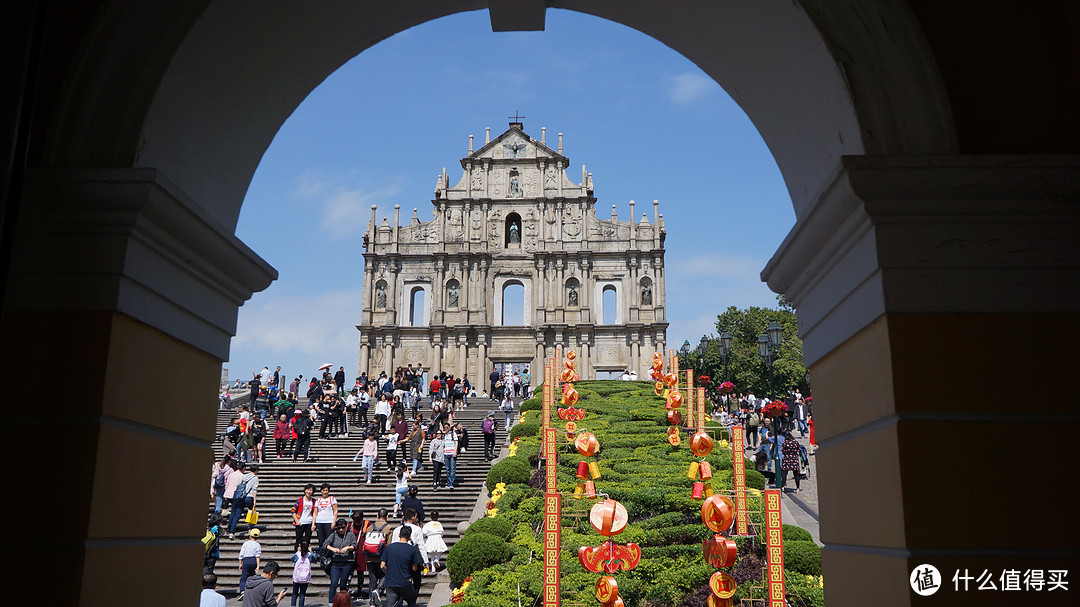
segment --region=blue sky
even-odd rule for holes
[[[445,166],[455,183],[470,133],[481,146],[488,125],[494,137],[506,130],[509,117],[520,111],[526,132],[537,140],[546,126],[549,146],[564,132],[564,153],[571,159],[570,176],[579,180],[582,162],[593,175],[598,216],[607,217],[614,203],[621,219],[628,219],[631,198],[651,215],[651,201],[658,198],[668,231],[666,247],[669,344],[697,343],[703,333],[714,332],[715,316],[729,306],[775,306],[775,299],[758,274],[794,223],[794,213],[776,163],[753,125],[726,93],[687,59],[653,39],[618,24],[570,11],[548,10],[545,32],[491,33],[487,10],[455,15],[410,29],[382,42],[348,62],[317,87],[282,126],[253,177],[242,208],[236,234],[280,272],[279,280],[242,306],[228,366],[231,378],[247,377],[252,369],[280,365],[287,376],[308,375],[322,362],[356,368],[363,268],[361,241],[373,203],[379,205],[379,217],[392,216],[394,203],[402,205],[402,223],[407,223],[415,207],[422,221],[431,219],[431,200],[437,176]]]

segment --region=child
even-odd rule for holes
[[[376,457],[378,448],[378,443],[373,433],[364,432],[364,443],[362,449],[358,452],[357,456],[362,456],[362,464],[365,474],[366,484],[371,484],[375,457]],[[354,456],[354,461],[357,459]]]
[[[386,448],[388,469],[393,470],[397,464],[396,452],[397,454],[397,447],[399,436],[397,432],[393,431],[388,434],[388,443]]]
[[[303,607],[305,603],[307,586],[310,581],[312,573],[312,562],[314,558],[314,553],[309,550],[309,542],[303,541],[297,551],[292,557],[294,564],[292,579],[293,580],[291,605],[294,607]]]
[[[214,568],[220,556],[220,540],[222,533],[222,527],[224,520],[220,514],[212,513],[209,517],[207,527],[207,532],[203,539],[204,547],[204,575],[214,573]]]
[[[440,564],[439,559],[441,555],[449,550],[443,540],[443,535],[444,531],[439,519],[439,515],[438,511],[433,511],[429,513],[429,521],[423,526],[422,531],[424,538],[424,547],[429,559],[428,567],[431,572],[438,571]]]
[[[240,566],[239,594],[242,596],[246,588],[246,583],[248,578],[255,575],[260,566],[261,552],[261,546],[258,541],[260,534],[260,529],[254,528],[249,531],[249,538],[241,547],[239,554]]]
[[[397,517],[401,501],[408,491],[408,487],[411,476],[406,470],[404,465],[399,465],[396,470],[395,477],[395,493],[396,499],[393,512],[393,517]]]

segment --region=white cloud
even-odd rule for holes
[[[233,377],[246,377],[247,367],[260,368],[266,364],[281,364],[287,374],[310,373],[319,363],[328,362],[353,368],[358,355],[359,334],[354,326],[360,322],[362,289],[357,289],[314,294],[310,296],[289,295],[256,297],[241,308],[238,316],[237,333],[231,343],[230,360],[235,368],[230,370]]]
[[[670,78],[669,98],[676,104],[683,106],[687,105],[703,96],[714,87],[718,87],[717,83],[703,74],[697,73],[683,73]]]
[[[716,333],[715,323],[717,316],[730,306],[745,308],[750,306],[775,307],[775,296],[759,278],[759,273],[766,260],[749,257],[706,254],[693,257],[681,262],[668,263],[666,284],[667,318],[670,324],[668,331],[668,342],[677,348],[685,339],[696,345],[701,336]]]
[[[322,200],[324,204],[321,228],[335,238],[339,238],[365,230],[370,219],[370,205],[375,204],[386,207],[393,203],[391,198],[401,193],[404,189],[404,180],[396,179],[393,183],[371,188],[355,171],[336,176],[321,175],[313,172],[306,172],[298,178],[295,193],[298,198]]]

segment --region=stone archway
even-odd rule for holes
[[[748,114],[777,158],[799,220],[764,273],[771,286],[798,306],[820,409],[822,522],[830,605],[910,604],[906,573],[922,559],[968,568],[1071,566],[1079,557],[1060,535],[987,535],[999,522],[993,509],[1003,476],[1049,487],[1053,476],[1000,453],[973,455],[985,441],[1035,434],[1047,424],[1076,429],[1078,417],[1055,397],[1072,390],[1063,376],[1048,377],[1043,366],[1070,358],[1068,339],[1042,340],[1047,325],[1068,336],[1080,330],[1076,252],[1078,174],[1075,89],[1061,83],[1077,63],[1041,50],[1044,34],[1061,41],[1067,9],[1007,10],[978,6],[978,20],[957,19],[945,8],[893,0],[839,4],[818,0],[721,3],[698,0],[666,4],[529,0],[491,3],[495,28],[540,28],[545,7],[579,10],[638,29],[684,54],[724,87]],[[201,500],[212,419],[189,411],[191,402],[209,402],[240,304],[275,278],[273,270],[233,236],[242,195],[263,151],[283,121],[311,89],[346,60],[391,34],[449,13],[486,8],[481,0],[409,3],[241,3],[207,0],[154,3],[104,0],[43,12],[44,53],[35,55],[33,14],[14,19],[25,78],[12,88],[37,111],[9,149],[26,152],[7,172],[9,206],[19,211],[3,242],[16,238],[5,299],[3,368],[15,402],[30,402],[40,396],[21,379],[59,367],[85,397],[16,418],[23,427],[49,427],[66,450],[41,454],[37,468],[14,472],[10,486],[35,486],[38,469],[69,470],[70,499],[42,506],[40,520],[66,520],[24,552],[70,562],[77,583],[63,585],[61,603],[106,604],[117,587],[156,592],[164,604],[191,604],[195,593],[183,564],[197,560]],[[1008,95],[1004,104],[970,76],[985,37],[979,26],[986,21],[1017,36],[1000,45],[999,67],[1024,78],[1025,96]],[[994,388],[1007,376],[1039,378],[1026,397],[1046,405],[1036,418],[1020,412]],[[164,394],[149,408],[133,383],[168,384],[181,369],[196,387]],[[1051,520],[1052,503],[1033,503],[1026,513],[1033,520]],[[12,440],[16,452],[37,453],[32,432]],[[130,479],[139,479],[142,508],[130,508]],[[1049,445],[1048,461],[1068,458],[1065,441]],[[934,465],[945,458],[971,473],[959,477]],[[21,121],[18,103],[3,106],[11,125]],[[387,306],[396,306],[398,284],[390,284]],[[43,572],[30,572],[23,581],[35,585]],[[71,457],[86,467],[70,470]]]

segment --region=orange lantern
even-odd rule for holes
[[[573,350],[569,350],[566,354],[566,358],[570,361],[571,361],[575,360],[576,356],[576,352]]]
[[[702,480],[705,481],[712,479],[711,465],[706,461],[701,461],[699,467],[699,473]]]
[[[606,499],[592,506],[589,516],[590,525],[601,535],[609,537],[619,534],[624,530],[628,522],[628,514],[624,506],[616,500]]]
[[[675,386],[678,382],[678,375],[672,372],[665,375],[664,378],[664,382],[669,388]]]
[[[663,368],[663,362],[662,358],[654,358],[652,362],[652,369],[660,372]]]
[[[591,498],[596,497],[595,485],[592,480],[587,480],[584,484],[585,497]]]
[[[707,607],[734,607],[734,598],[720,598],[714,595],[710,595],[708,599]]]
[[[703,524],[715,533],[720,533],[726,531],[730,528],[735,516],[735,510],[733,502],[725,496],[719,495],[713,495],[705,500],[701,508],[701,515]]]
[[[711,565],[718,568],[731,566],[737,560],[737,546],[734,540],[729,539],[722,535],[717,534],[712,537],[703,541],[703,556],[706,562]]]
[[[700,457],[707,456],[713,450],[713,443],[711,438],[705,431],[697,431],[691,438],[690,444],[691,446],[691,450],[695,456]]]
[[[668,435],[668,441],[671,446],[677,447],[680,445],[681,441],[679,434],[676,432]]]
[[[673,426],[680,426],[682,419],[682,415],[680,411],[676,410],[669,410],[667,414],[667,418],[669,423]]]
[[[669,392],[666,403],[666,408],[671,409],[676,409],[682,406],[683,402],[683,397],[682,393],[676,390],[674,390]]]
[[[710,482],[704,486],[706,487],[705,488],[704,495],[706,498],[711,497],[714,495],[714,491]]]
[[[576,371],[572,368],[567,368],[562,371],[561,376],[561,380],[564,382],[574,382],[578,381],[579,377]]]
[[[654,385],[654,394],[657,396],[661,396],[663,392],[664,386],[662,381],[656,381]]]
[[[603,576],[597,580],[595,587],[595,596],[600,603],[605,604],[612,602],[618,597],[618,586],[615,578],[611,576]]]
[[[589,432],[582,432],[575,440],[575,446],[581,455],[588,457],[596,454],[599,448],[599,443],[595,435]]]
[[[562,400],[562,404],[572,407],[579,401],[580,395],[573,387],[563,392]]]
[[[573,492],[574,498],[579,499],[581,498],[584,492],[584,486],[581,482],[577,483]]]
[[[732,576],[724,572],[715,572],[711,577],[709,583],[711,593],[721,599],[729,599],[734,595],[737,589],[737,582]]]
[[[594,479],[600,478],[601,474],[597,462],[589,462],[588,467],[589,475]]]
[[[687,474],[687,478],[692,480],[696,480],[698,475],[699,469],[699,462],[691,462]]]

